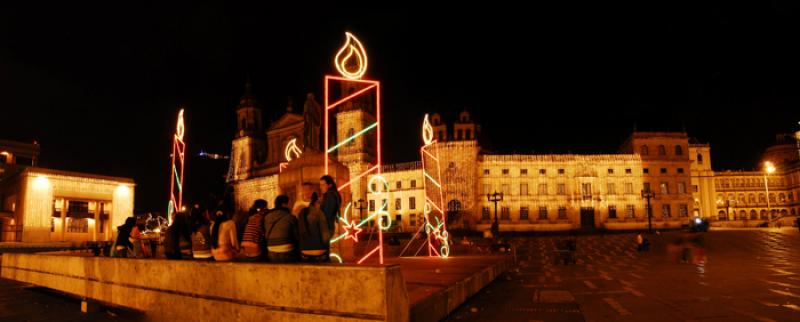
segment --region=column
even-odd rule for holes
[[[60,235],[60,241],[65,241],[66,222],[66,218],[68,206],[68,200],[65,198],[63,198],[61,212],[61,220]]]

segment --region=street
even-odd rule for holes
[[[505,278],[499,278],[451,314],[447,321],[763,321],[800,321],[800,235],[797,228],[786,227],[782,229],[718,230],[692,235],[680,232],[645,235],[654,243],[650,252],[636,252],[634,234],[597,235],[577,237],[577,263],[565,266],[554,259],[555,242],[568,237],[534,237],[513,239],[512,243],[517,247],[518,267]],[[682,260],[680,247],[672,246],[678,238],[692,239],[702,237],[685,264]]]

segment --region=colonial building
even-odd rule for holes
[[[0,141],[0,169],[0,241],[46,242],[53,241],[95,241],[111,239],[114,227],[121,225],[126,218],[133,215],[134,183],[131,179],[105,176],[93,174],[63,171],[36,167],[39,145],[5,141]],[[25,163],[17,163],[21,159]]]
[[[437,170],[440,174],[448,227],[487,231],[497,215],[501,231],[539,231],[595,228],[614,229],[675,228],[689,224],[690,218],[710,218],[715,224],[737,222],[741,225],[754,225],[800,212],[800,174],[796,142],[790,136],[766,151],[765,159],[775,160],[778,171],[768,176],[770,205],[766,203],[767,194],[758,192],[763,186],[763,172],[717,172],[711,168],[711,145],[697,142],[683,132],[634,132],[623,144],[617,154],[500,155],[483,152],[479,143],[480,129],[468,112],[463,111],[449,124],[438,114],[431,115],[430,124],[438,155]],[[293,198],[301,182],[316,183],[322,171],[309,171],[324,159],[319,146],[319,107],[311,93],[307,96],[302,115],[295,113],[290,102],[283,116],[271,124],[267,130],[262,129],[261,108],[253,99],[249,83],[237,109],[239,128],[233,142],[229,181],[234,187],[238,209],[245,210],[257,198],[271,200],[281,192]],[[382,165],[380,174],[389,184],[389,193],[370,195],[368,184],[375,174],[365,176],[353,182],[343,194],[346,201],[353,201],[349,217],[382,209],[387,211],[395,231],[415,231],[424,224],[425,182],[421,162]],[[337,182],[349,182],[349,173],[361,173],[376,166],[375,151],[369,150],[371,137],[353,135],[376,120],[367,110],[368,99],[351,101],[336,115],[335,128],[331,129],[333,137],[348,138],[338,149],[331,172],[336,174]],[[502,193],[504,199],[495,206],[486,196],[495,192]],[[361,203],[367,210],[357,209]]]

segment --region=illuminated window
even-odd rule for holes
[[[658,150],[659,155],[666,155],[666,149],[664,145],[659,145]]]
[[[591,183],[582,183],[581,186],[581,190],[583,198],[584,199],[591,199],[592,195],[592,188]]]
[[[397,210],[401,210],[402,206],[402,203],[400,198],[396,198],[395,201],[395,209]]]
[[[613,183],[608,183],[607,186],[608,192],[606,192],[610,195],[615,195],[616,193],[615,184]]]
[[[409,197],[409,209],[414,210],[416,209],[416,201],[415,197]]]
[[[660,185],[661,194],[665,194],[663,195],[669,194],[668,182],[661,182]]]
[[[501,207],[501,218],[499,219],[508,220],[510,219],[510,208],[508,207]]]
[[[547,184],[546,184],[543,183],[538,185],[538,194],[541,195],[547,195]]]
[[[355,134],[355,132],[353,128],[349,128],[347,132],[347,138],[352,138]],[[355,144],[355,140],[351,140],[345,145],[349,146],[353,146]]]
[[[525,206],[520,208],[520,220],[528,220],[529,218],[529,208]]]
[[[548,218],[548,214],[547,207],[545,206],[540,206],[539,209],[539,214],[538,218],[541,220],[547,220]]]

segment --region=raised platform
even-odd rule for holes
[[[441,319],[511,266],[513,260],[507,256],[455,257],[447,259],[429,258],[402,258],[389,260],[388,265],[324,265],[245,263],[217,263],[213,262],[125,259],[57,254],[9,254],[3,254],[0,275],[4,278],[42,286],[111,304],[143,311],[152,320],[173,320],[179,317],[193,316],[197,321],[218,321],[225,320],[250,321],[278,320],[295,321],[437,321]]]

